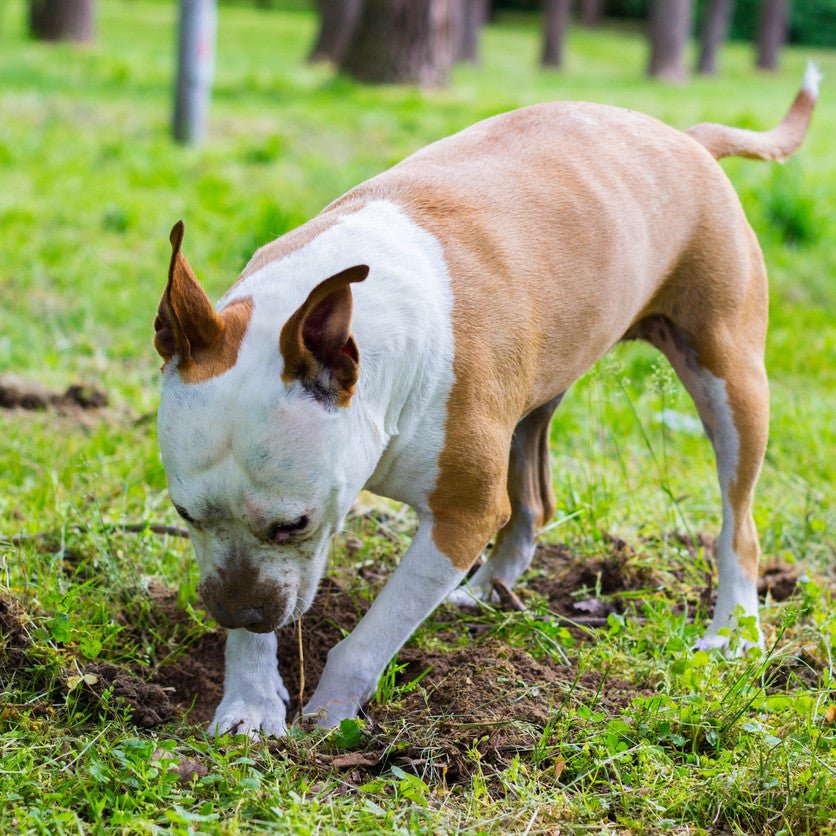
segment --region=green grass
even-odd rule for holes
[[[22,1],[5,8],[0,29],[0,368],[60,388],[81,379],[106,388],[113,404],[104,417],[84,422],[51,414],[0,414],[0,593],[25,605],[32,643],[17,670],[0,669],[0,831],[249,832],[262,831],[514,831],[761,832],[828,832],[836,810],[836,727],[833,720],[834,588],[833,494],[836,229],[836,93],[836,53],[790,50],[776,75],[756,73],[745,44],[728,46],[722,76],[675,88],[646,81],[642,39],[628,33],[571,31],[565,74],[539,72],[537,29],[526,19],[503,21],[486,32],[484,64],[459,68],[448,91],[364,88],[303,62],[315,25],[307,13],[222,7],[210,140],[202,149],[179,149],[168,139],[174,4],[102,1],[98,42],[90,48],[33,44],[24,37]],[[765,129],[782,117],[812,56],[827,76],[810,135],[800,155],[782,167],[740,160],[724,162],[764,247],[772,288],[768,361],[772,390],[771,440],[755,511],[766,558],[792,563],[809,579],[793,599],[763,609],[764,629],[777,657],[747,665],[688,650],[700,626],[686,623],[673,608],[702,585],[705,560],[661,536],[677,529],[717,534],[719,502],[708,441],[663,410],[692,416],[692,404],[658,355],[645,346],[621,346],[572,390],[553,424],[554,480],[561,523],[545,536],[591,558],[609,550],[611,534],[624,538],[673,586],[645,592],[636,617],[614,617],[595,642],[569,642],[545,612],[481,614],[488,630],[510,645],[653,687],[624,707],[568,702],[539,731],[538,744],[501,768],[481,763],[475,741],[468,780],[448,786],[433,772],[387,767],[363,784],[312,765],[316,752],[332,743],[300,738],[287,750],[209,741],[184,722],[141,731],[114,700],[94,710],[67,686],[91,658],[152,668],[177,645],[208,630],[198,609],[186,628],[155,623],[141,602],[149,578],[179,588],[183,606],[195,605],[196,569],[188,545],[174,539],[107,531],[101,524],[123,521],[177,522],[168,502],[154,432],[158,360],[151,347],[152,321],[165,280],[171,223],[187,220],[186,253],[214,299],[230,284],[255,247],[303,222],[343,191],[425,144],[499,111],[555,98],[588,99],[642,110],[683,128],[703,119]],[[394,527],[360,515],[349,526],[365,540],[360,550],[334,545],[335,572],[354,578],[356,563],[391,565],[408,538],[409,522]],[[188,785],[167,768],[183,758],[199,758],[210,771]],[[380,688],[387,701],[409,698],[394,670]],[[813,671],[778,688],[769,678],[780,667]],[[436,647],[439,624],[433,620],[419,632],[414,646]],[[117,614],[134,612],[141,640],[128,640]],[[9,538],[49,532],[51,546]],[[478,647],[461,620],[460,645]]]

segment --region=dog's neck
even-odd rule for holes
[[[358,491],[366,484],[383,490],[389,471],[431,409],[435,416],[449,394],[453,339],[450,314],[452,303],[449,279],[440,244],[391,203],[376,200],[340,217],[310,238],[304,226],[292,234],[306,243],[269,261],[257,253],[252,262],[261,265],[255,270],[248,269],[219,303],[219,310],[240,298],[253,300],[252,322],[238,361],[245,364],[282,363],[278,348],[278,331],[320,280],[353,264],[369,264],[371,271],[368,280],[353,287],[354,307],[351,329],[360,351],[360,378],[350,405],[339,410],[346,443],[357,447],[353,463],[359,480]],[[392,486],[386,493],[406,500],[409,489],[405,486]],[[321,216],[308,223],[314,227],[323,227]]]

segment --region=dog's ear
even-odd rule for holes
[[[305,301],[286,322],[281,331],[279,343],[284,362],[282,378],[285,382],[299,381],[318,399],[346,407],[353,393],[359,374],[359,351],[350,331],[353,304],[350,283],[364,281],[369,272],[369,266],[357,265],[342,271],[323,281],[313,289]]]
[[[210,347],[222,336],[224,325],[180,250],[184,233],[184,224],[179,220],[171,230],[170,239],[172,250],[167,286],[160,302],[155,322],[155,348],[166,363],[177,355],[179,367],[184,368],[190,363],[193,352]]]

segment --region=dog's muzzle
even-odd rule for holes
[[[288,598],[286,592],[276,581],[260,582],[257,571],[250,566],[243,566],[233,570],[223,570],[204,579],[199,585],[198,592],[205,606],[220,625],[229,629],[244,628],[255,633],[268,633],[286,621]]]

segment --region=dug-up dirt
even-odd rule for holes
[[[465,780],[479,767],[504,767],[517,755],[534,752],[550,720],[565,704],[580,704],[617,714],[636,697],[654,693],[653,682],[629,682],[605,671],[576,669],[545,653],[536,656],[492,635],[483,620],[441,610],[435,614],[431,641],[409,643],[399,655],[394,697],[365,708],[363,741],[356,750],[345,753],[306,749],[292,739],[273,744],[290,757],[302,758],[319,769],[351,771],[358,780],[393,763],[450,782]],[[206,726],[222,695],[224,638],[220,630],[195,631],[193,617],[178,606],[176,591],[152,583],[143,602],[149,623],[173,640],[157,666],[142,673],[102,661],[82,664],[85,680],[82,695],[93,709],[106,710],[108,705],[128,705],[135,723],[148,729],[171,721]],[[545,598],[549,611],[573,620],[580,640],[591,635],[589,628],[624,606],[617,596],[634,597],[640,591],[659,587],[660,581],[622,540],[613,539],[608,556],[594,560],[577,556],[564,546],[543,546],[522,594],[530,601]],[[328,650],[356,625],[368,606],[367,595],[353,594],[336,580],[324,579],[312,609],[304,616],[302,632],[305,700],[310,696],[324,666]],[[0,600],[0,670],[25,666],[29,640],[23,627],[23,613],[13,603]],[[300,665],[295,624],[279,631],[279,668],[292,698],[291,716],[299,706]],[[124,618],[125,638],[141,644],[145,638],[128,613]],[[780,591],[785,592],[795,583],[783,569]]]
[[[104,391],[95,386],[83,384],[72,384],[62,392],[56,392],[34,381],[21,378],[15,375],[3,374],[0,378],[0,409],[13,410],[39,411],[52,409],[62,414],[74,414],[81,411],[102,409],[108,405],[108,396]]]

